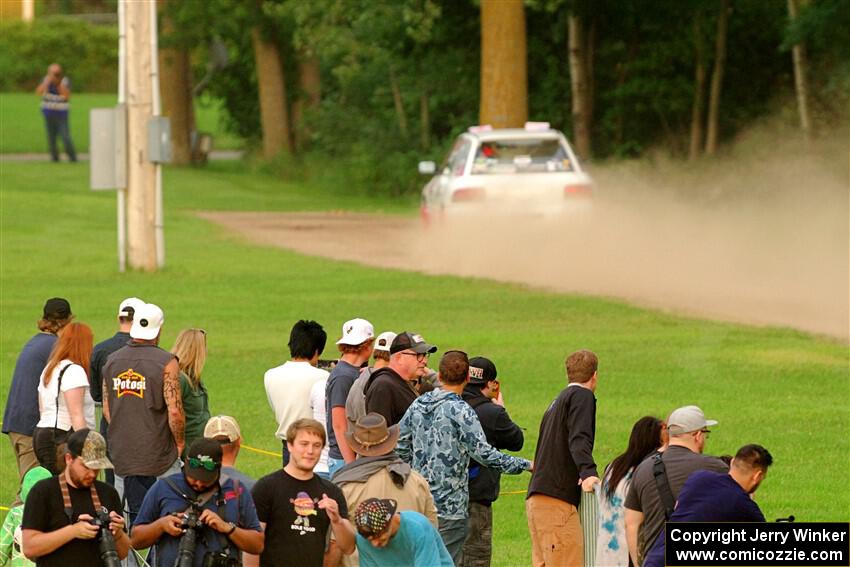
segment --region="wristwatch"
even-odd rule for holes
[[[233,534],[237,528],[236,524],[232,522],[227,522],[230,527],[230,529],[224,535],[229,536]]]

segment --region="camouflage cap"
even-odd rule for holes
[[[100,433],[86,428],[73,432],[69,437],[67,443],[68,451],[72,456],[81,458],[86,467],[93,469],[113,469],[113,465],[107,456],[107,452],[106,441]]]
[[[392,499],[385,499],[369,498],[361,503],[354,512],[354,521],[356,529],[362,536],[367,538],[381,535],[390,526],[390,522],[397,509],[397,501]]]

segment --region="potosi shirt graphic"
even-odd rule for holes
[[[116,397],[120,398],[124,395],[133,395],[143,399],[146,388],[146,378],[142,375],[137,373],[131,368],[112,379],[113,381],[113,389],[116,393]]]

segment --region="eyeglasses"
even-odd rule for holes
[[[711,432],[710,430],[706,429],[702,429],[698,431],[703,434],[706,437],[708,437]]]
[[[428,359],[429,354],[427,353],[422,353],[408,352],[404,351],[404,352],[399,353],[404,355],[415,356],[417,361],[421,362]]]
[[[188,458],[189,465],[193,468],[203,468],[208,471],[212,472],[216,469],[218,465],[214,461],[205,459],[203,460],[193,457]]]

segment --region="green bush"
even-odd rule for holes
[[[33,91],[44,76],[48,65],[55,62],[60,63],[71,80],[73,90],[93,92],[114,92],[117,87],[117,65],[118,35],[117,26],[94,25],[78,19],[61,17],[51,17],[37,20],[29,25],[20,21],[0,21],[0,91]]]

